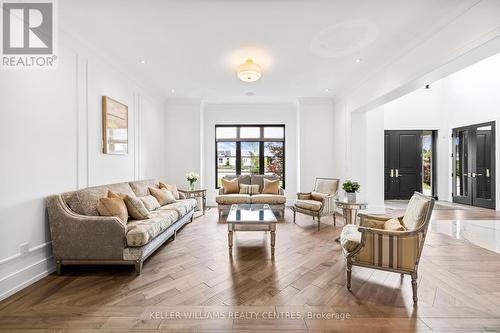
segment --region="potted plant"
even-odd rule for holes
[[[200,177],[199,174],[198,174],[194,172],[190,172],[186,174],[186,177],[189,183],[190,183],[189,188],[190,191],[194,190],[195,186],[195,184],[199,178]]]
[[[360,187],[359,183],[354,181],[349,180],[345,180],[342,186],[344,188],[343,189],[346,193],[348,203],[349,202],[355,202],[356,200],[356,192],[359,192]]]

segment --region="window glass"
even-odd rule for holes
[[[237,128],[235,127],[216,127],[216,139],[235,139],[237,136]]]
[[[217,187],[221,187],[221,178],[227,175],[236,175],[236,142],[218,142],[217,145]]]
[[[284,127],[264,127],[264,138],[284,138]]]
[[[265,175],[276,175],[280,177],[282,183],[283,183],[284,167],[284,142],[264,142],[264,157]]]
[[[260,142],[241,142],[241,174],[260,174]]]
[[[261,128],[259,127],[241,127],[240,130],[240,138],[248,139],[255,138],[257,139],[260,138],[260,132]]]

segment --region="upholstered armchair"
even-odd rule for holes
[[[416,192],[409,202],[404,217],[392,218],[388,216],[359,214],[361,226],[351,225],[344,226],[340,238],[342,247],[347,263],[347,289],[351,291],[351,274],[353,266],[359,266],[411,275],[414,305],[418,302],[417,293],[417,270],[434,204],[434,199]]]
[[[314,188],[312,192],[301,192],[297,193],[297,198],[294,204],[291,208],[294,214],[293,218],[294,224],[296,221],[296,212],[312,216],[313,220],[317,217],[318,229],[320,231],[320,223],[321,217],[328,216],[333,216],[334,221],[334,225],[336,225],[335,210],[335,198],[338,191],[339,179],[333,178],[316,178]]]

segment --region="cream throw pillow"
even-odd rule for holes
[[[259,185],[252,185],[240,184],[240,189],[239,193],[242,194],[258,194],[259,192]]]
[[[104,216],[113,216],[118,217],[121,222],[125,225],[127,224],[129,214],[128,213],[127,207],[123,199],[119,197],[118,198],[112,197],[107,197],[103,198],[100,198],[98,203],[97,208],[99,215]]]
[[[174,184],[168,184],[161,182],[159,182],[159,186],[161,190],[163,188],[169,191],[173,194],[175,200],[179,200],[180,199],[180,195],[178,191],[177,186]]]
[[[157,200],[161,207],[162,206],[172,203],[176,201],[174,194],[170,191],[165,188],[158,189],[150,187],[149,190],[153,197],[154,196]]]
[[[279,194],[279,184],[280,180],[279,179],[273,180],[269,180],[265,178],[264,179],[264,184],[262,192],[262,194]]]
[[[151,195],[146,195],[148,196],[139,197],[140,201],[141,200],[148,211],[153,211],[161,207],[158,201],[155,197]]]
[[[132,218],[137,220],[141,220],[149,218],[149,212],[142,202],[139,198],[126,195],[124,199],[129,214]]]
[[[237,178],[230,180],[226,179],[222,179],[222,185],[224,190],[224,194],[238,194],[240,190],[239,187],[239,183],[238,178]]]
[[[387,220],[384,224],[383,230],[393,231],[404,231],[406,230],[403,225],[402,226],[400,222],[397,218],[394,218]]]

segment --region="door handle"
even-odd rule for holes
[[[402,175],[399,175],[399,169],[396,169],[395,173],[395,177],[399,177]]]
[[[488,169],[486,169],[486,177],[490,177],[490,170]]]
[[[471,173],[464,173],[463,176],[466,177],[471,177]]]
[[[472,177],[475,178],[477,176],[483,176],[483,174],[480,174],[472,173]]]
[[[391,178],[394,177],[394,169],[391,169],[390,172],[390,176]]]

